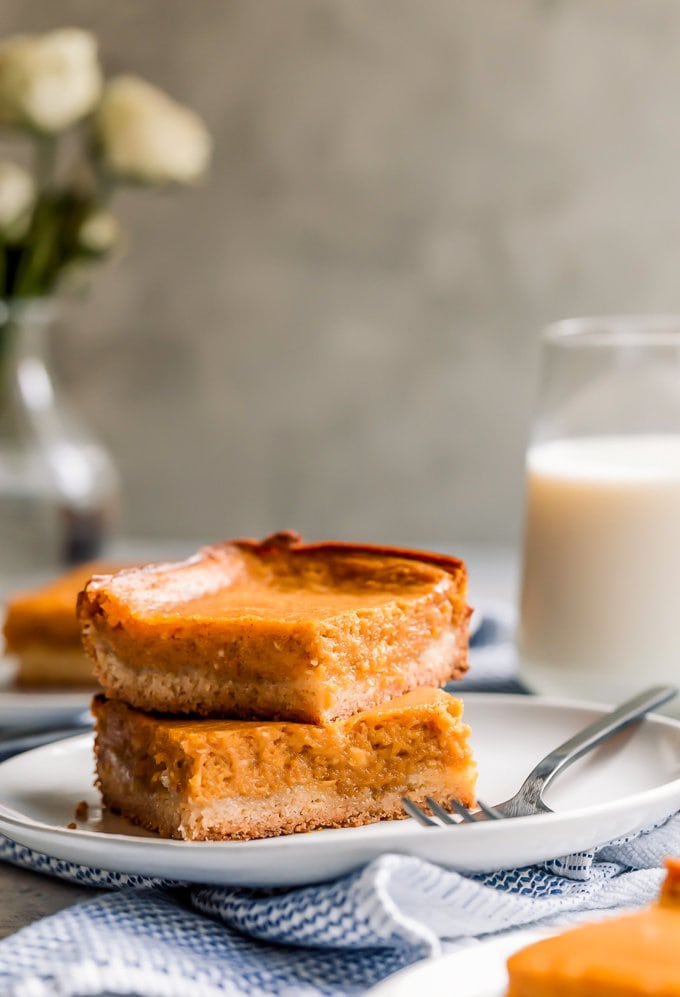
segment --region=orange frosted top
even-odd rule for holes
[[[680,858],[667,859],[667,876],[658,902],[640,912],[597,923],[586,924],[557,936],[539,942],[517,953],[508,960],[510,983],[507,997],[546,997],[558,993],[564,997],[573,994],[595,994],[599,997],[618,997],[638,994],[650,997],[673,997],[680,994]]]
[[[95,577],[88,585],[86,599],[98,601],[110,622],[132,618],[156,624],[180,618],[197,622],[250,618],[301,622],[312,618],[317,620],[349,610],[362,611],[398,599],[412,601],[439,589],[444,593],[453,588],[462,600],[465,596],[465,568],[459,560],[390,548],[343,544],[303,545],[294,534],[281,534],[264,541],[231,541],[205,548],[194,557],[180,563],[150,566],[122,572],[114,576]]]

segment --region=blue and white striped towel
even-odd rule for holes
[[[0,837],[0,860],[101,889],[93,898],[36,923],[0,942],[0,993],[5,997],[74,997],[87,994],[137,994],[146,997],[239,997],[243,995],[358,995],[409,963],[502,931],[537,923],[568,923],[586,912],[645,904],[656,895],[662,878],[661,863],[666,854],[680,854],[680,814],[634,837],[620,840],[596,852],[562,858],[538,867],[466,877],[412,857],[385,854],[360,871],[332,882],[291,890],[253,890],[179,885],[103,872],[48,858]],[[493,662],[494,689],[513,676],[488,649],[479,651]]]

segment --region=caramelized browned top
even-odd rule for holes
[[[465,568],[458,560],[396,549],[337,544],[303,545],[287,534],[263,541],[234,541],[207,547],[187,561],[132,570],[91,580],[81,603],[84,616],[96,605],[111,622],[132,618],[154,624],[171,623],[179,617],[199,622],[248,618],[284,620],[294,622],[324,618],[348,610],[370,609],[396,599],[412,601],[438,590],[444,594],[450,590],[465,600]]]
[[[31,643],[50,642],[80,646],[80,629],[76,615],[76,601],[79,593],[93,574],[111,573],[120,570],[122,565],[109,562],[91,562],[77,566],[49,582],[29,591],[16,594],[8,603],[3,631],[8,652],[18,650]]]

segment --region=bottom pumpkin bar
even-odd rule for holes
[[[253,839],[329,827],[364,825],[385,818],[404,817],[400,799],[406,794],[419,804],[429,795],[444,805],[453,796],[467,806],[473,805],[476,770],[468,740],[469,729],[462,721],[462,702],[438,689],[419,689],[383,705],[322,726],[285,722],[189,719],[148,714],[102,696],[95,697],[92,708],[96,721],[95,747],[98,783],[105,804],[134,822],[167,837],[195,840]]]

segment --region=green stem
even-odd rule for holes
[[[36,184],[39,191],[49,190],[53,182],[57,155],[57,141],[54,136],[42,134],[36,137],[35,156],[35,172]]]
[[[54,228],[55,222],[53,207],[47,199],[41,199],[36,206],[30,238],[27,242],[16,277],[13,296],[17,298],[28,298],[43,295],[48,289],[52,257],[54,249],[55,232]]]
[[[35,296],[44,293],[49,274],[49,266],[54,246],[54,224],[53,213],[50,202],[50,190],[54,182],[57,154],[57,138],[51,135],[40,134],[35,136],[34,172],[38,191],[38,200],[35,208],[29,236],[26,241],[14,282],[12,296],[18,298]]]
[[[94,171],[96,192],[95,201],[102,207],[108,206],[115,189],[115,181],[105,168],[102,163],[100,158],[95,151],[92,156],[93,167]]]
[[[1,405],[7,382],[7,372],[10,355],[13,345],[13,338],[16,332],[15,325],[11,317],[5,316],[0,323],[0,405]],[[9,307],[10,303],[6,301],[5,304]]]

